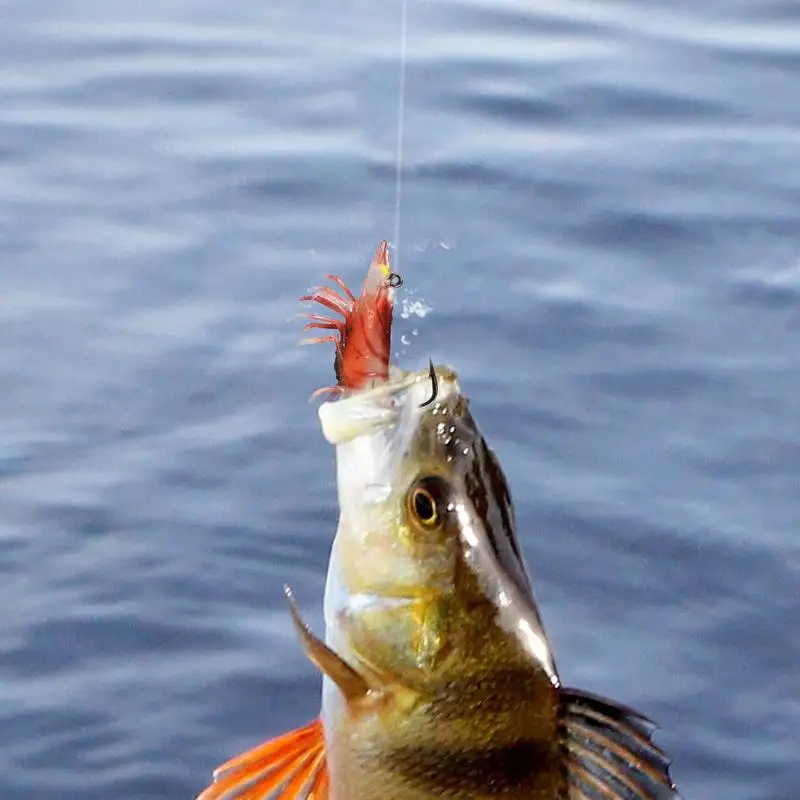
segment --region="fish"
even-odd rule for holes
[[[323,675],[320,717],[226,762],[215,771],[215,781],[198,799],[357,800],[523,800],[681,800],[670,774],[670,757],[653,740],[655,725],[638,711],[604,697],[562,684],[520,545],[509,485],[498,458],[481,432],[455,369],[433,365],[427,370],[399,372],[377,385],[318,406],[323,436],[335,447],[339,520],[332,547],[324,597],[325,637],[319,639],[303,621],[292,592],[287,590],[290,612],[304,653]]]
[[[321,329],[334,333],[305,338],[301,344],[334,343],[336,348],[334,367],[337,384],[316,390],[311,398],[327,393],[332,399],[389,379],[391,336],[395,290],[402,282],[401,276],[391,270],[388,252],[388,241],[382,240],[369,265],[360,296],[356,297],[341,277],[331,274],[325,276],[341,290],[339,292],[328,286],[316,286],[299,300],[317,303],[339,315],[341,319],[311,312],[304,315],[308,320],[303,330]]]

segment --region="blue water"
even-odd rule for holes
[[[357,285],[378,240],[393,237],[399,2],[120,0],[19,0],[3,3],[0,58],[0,799],[192,798],[224,758],[317,714],[319,680],[294,640],[280,586],[291,583],[308,619],[319,631],[324,571],[336,516],[332,458],[307,396],[332,378],[330,348],[299,348],[298,294],[332,270]],[[564,680],[638,707],[661,724],[658,742],[674,755],[674,774],[687,800],[797,800],[800,781],[800,4],[783,0],[649,3],[596,0],[409,0],[409,50],[400,266],[408,288],[434,308],[426,317],[397,318],[398,362],[419,368],[431,357],[454,365],[512,484],[526,555]]]

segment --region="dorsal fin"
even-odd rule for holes
[[[636,711],[595,695],[575,689],[562,689],[560,702],[566,734],[565,746],[569,784],[569,800],[681,800],[669,774],[670,759],[651,739],[655,725]]]
[[[317,719],[304,726],[281,735],[229,760],[214,771],[214,782],[196,800],[329,800],[329,780],[321,720]]]

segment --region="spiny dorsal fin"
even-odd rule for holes
[[[214,771],[214,782],[196,800],[328,800],[329,793],[327,764],[321,720],[317,719],[300,728],[281,735],[228,761]]]
[[[560,701],[566,733],[567,770],[569,781],[569,800],[680,800],[680,796],[669,775],[670,758],[651,739],[655,725],[636,711],[595,695],[572,689],[562,689]]]

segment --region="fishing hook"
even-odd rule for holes
[[[403,283],[403,279],[398,273],[392,272],[387,276],[387,281],[388,285],[392,288],[399,288]]]
[[[432,386],[432,393],[429,399],[419,405],[420,408],[427,406],[434,402],[438,395],[438,381],[432,360],[429,358],[429,376]]]

